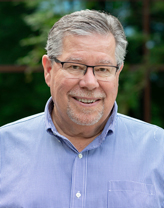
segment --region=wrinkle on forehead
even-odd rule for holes
[[[82,58],[78,57],[70,57],[65,60],[66,61],[70,61],[73,62],[71,61],[76,62],[85,63],[85,62]],[[100,60],[96,63],[99,64],[112,64],[111,60]]]
[[[113,65],[115,62],[115,48],[116,44],[113,35],[104,36],[95,34],[96,35],[90,36],[75,36],[71,35],[64,38],[63,43],[63,52],[61,56],[61,61],[76,62],[84,64],[93,65]]]
[[[65,60],[68,61],[75,61],[82,62],[84,60],[82,58],[78,57],[69,57]]]

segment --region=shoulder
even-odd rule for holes
[[[123,131],[127,131],[133,134],[138,134],[142,135],[149,134],[155,138],[157,135],[163,138],[164,141],[164,129],[155,125],[142,121],[138,119],[133,118],[119,113],[117,115],[117,122],[118,128],[119,128]]]
[[[41,113],[40,113],[30,116],[23,118],[13,122],[7,124],[1,127],[0,128],[0,132],[6,131],[10,129],[12,130],[13,129],[18,129],[16,128],[20,129],[20,132],[22,128],[31,128],[31,127],[35,128],[35,126],[40,124],[44,122],[44,112],[43,112]]]
[[[37,145],[36,144],[36,143],[41,140],[41,142],[46,135],[45,120],[45,118],[44,113],[40,113],[35,115],[27,117],[5,125],[0,128],[0,153],[2,150],[2,152],[6,150],[11,151],[12,151],[13,148],[15,152],[17,149],[21,149],[22,147],[31,148]]]
[[[138,126],[144,126],[146,128],[157,128],[163,130],[162,128],[157,126],[153,124],[151,124],[141,120],[128,116],[118,113],[117,112],[117,117],[118,121],[128,123],[126,124],[131,124],[132,126],[135,125],[135,127]]]

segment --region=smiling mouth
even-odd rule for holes
[[[83,99],[74,97],[74,99],[80,102],[87,104],[91,104],[99,100],[100,99],[95,100],[97,99]]]

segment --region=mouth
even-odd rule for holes
[[[87,104],[91,104],[96,102],[100,100],[98,99],[85,99],[73,97],[74,99],[82,103]]]

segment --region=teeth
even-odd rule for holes
[[[78,99],[79,102],[88,103],[92,103],[96,101],[97,100],[93,100],[83,99]]]

